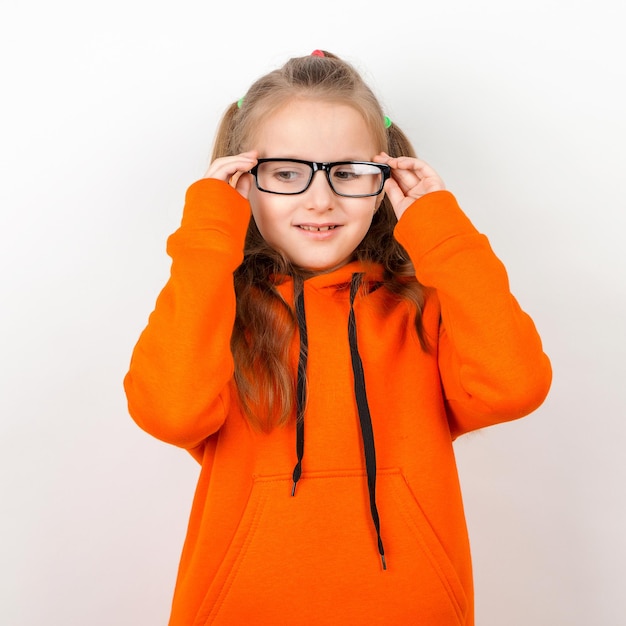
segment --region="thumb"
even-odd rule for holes
[[[238,192],[245,198],[248,199],[249,194],[252,184],[252,176],[246,173],[242,173],[233,185]]]
[[[390,178],[385,182],[385,193],[389,199],[396,215],[399,218],[406,208],[406,203],[407,199],[404,193],[394,179]]]

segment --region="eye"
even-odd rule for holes
[[[280,182],[294,182],[298,180],[303,176],[303,172],[292,169],[282,168],[276,170],[273,175]]]
[[[381,176],[381,170],[374,165],[367,163],[348,163],[344,164],[338,165],[332,169],[332,178],[338,182],[346,182],[357,181],[368,178],[372,179],[372,178]]]
[[[264,162],[260,171],[267,184],[274,185],[298,185],[306,184],[310,176],[310,168],[308,165],[285,161]]]
[[[351,164],[339,166],[333,170],[333,177],[339,181],[346,182],[357,179],[361,176],[363,172],[359,171],[356,166]]]

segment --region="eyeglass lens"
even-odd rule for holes
[[[303,192],[308,186],[313,176],[313,169],[309,164],[287,161],[270,161],[258,163],[257,174],[258,186],[264,190],[275,193],[286,194],[294,194]],[[351,196],[359,196],[376,194],[381,190],[383,179],[382,169],[370,164],[347,163],[335,165],[330,169],[328,179],[333,190],[340,195]]]

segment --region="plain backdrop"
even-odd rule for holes
[[[626,158],[624,17],[621,1],[494,0],[422,2],[319,1],[314,3],[111,0],[105,2],[2,0],[0,11],[0,386],[0,624],[8,626],[165,626],[198,468],[190,456],[143,433],[128,416],[122,384],[133,346],[170,271],[165,239],[179,224],[185,191],[205,170],[219,116],[258,76],[316,48],[331,50],[357,65],[380,97],[389,116],[410,135],[420,155],[432,164],[507,266],[513,292],[535,320],[554,368],[554,384],[546,403],[530,417],[463,437],[455,444],[464,491],[475,569],[478,626],[587,626],[623,624],[626,509],[624,499],[626,256],[624,251]]]

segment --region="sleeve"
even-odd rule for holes
[[[551,383],[551,367],[534,324],[510,292],[507,273],[503,265],[493,252],[486,237],[478,232],[459,207],[453,195],[446,190],[425,195],[414,203],[403,215],[396,226],[395,236],[408,252],[414,264],[417,279],[424,285],[435,289],[441,306],[438,351],[438,363],[453,438],[469,431],[521,417],[535,410],[545,399]]]
[[[250,217],[250,205],[240,194],[222,181],[203,179],[193,184],[187,191],[181,227],[168,238],[167,251],[172,260],[169,280],[159,295],[153,312],[133,351],[129,369],[124,384],[130,414],[139,426],[157,438],[192,451],[208,437],[222,426],[229,404],[229,385],[234,369],[230,343],[235,316],[234,271],[242,261],[245,236]]]

